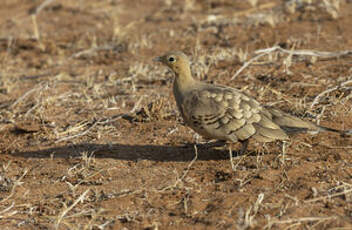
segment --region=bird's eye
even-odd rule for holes
[[[174,62],[175,60],[175,58],[173,57],[169,57],[168,60],[170,62]]]

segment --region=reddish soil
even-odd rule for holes
[[[280,143],[263,144],[252,141],[246,154],[233,159],[237,169],[232,171],[226,146],[210,147],[183,123],[177,111],[172,93],[172,74],[164,67],[150,60],[170,50],[182,50],[191,57],[194,76],[202,80],[241,89],[262,103],[269,104],[302,118],[336,129],[352,129],[352,104],[351,97],[352,61],[351,52],[335,58],[304,56],[273,52],[251,63],[232,81],[232,76],[248,61],[256,55],[254,51],[279,45],[287,50],[310,50],[334,52],[352,50],[352,1],[288,1],[270,0],[254,1],[226,0],[186,1],[164,0],[54,1],[38,12],[37,7],[44,1],[22,0],[3,0],[0,9],[0,220],[1,229],[265,229],[352,229],[352,137],[344,137],[328,132],[315,135],[303,134],[293,136],[283,156]],[[236,142],[232,147],[236,153],[240,147]],[[195,153],[194,143],[197,143],[197,158],[194,162]]]

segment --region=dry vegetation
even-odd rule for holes
[[[122,0],[59,1],[51,0],[2,0],[0,10],[0,167],[0,225],[2,229],[342,229],[352,229],[352,138],[328,133],[312,136],[305,134],[295,136],[286,147],[286,155],[282,156],[280,143],[260,144],[251,141],[248,154],[234,158],[236,170],[232,171],[226,147],[208,147],[200,137],[184,126],[177,112],[171,91],[172,78],[168,70],[151,62],[152,58],[170,50],[181,50],[192,56],[192,69],[198,79],[239,88],[256,98],[261,102],[274,105],[283,110],[332,128],[352,129],[352,26],[352,0],[246,0],[138,0],[134,1]]]

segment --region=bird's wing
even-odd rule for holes
[[[284,140],[288,138],[283,130],[271,120],[270,113],[255,100],[249,97],[236,89],[212,85],[201,89],[191,91],[185,98],[183,105],[184,117],[188,125],[201,134],[210,138],[234,141],[241,140],[245,140],[253,136],[260,141],[272,141],[278,139]]]

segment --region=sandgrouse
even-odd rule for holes
[[[175,76],[173,87],[173,91],[177,106],[186,124],[199,134],[209,139],[215,139],[225,141],[236,142],[238,141],[242,143],[241,154],[246,151],[249,139],[252,138],[260,142],[271,142],[277,140],[285,141],[289,139],[289,134],[300,132],[309,132],[330,131],[342,134],[346,132],[316,125],[308,121],[304,121],[298,118],[271,107],[261,105],[253,98],[236,89],[224,86],[209,84],[196,80],[192,77],[189,60],[184,53],[177,51],[175,52],[170,52],[153,60],[164,64],[171,69]]]

